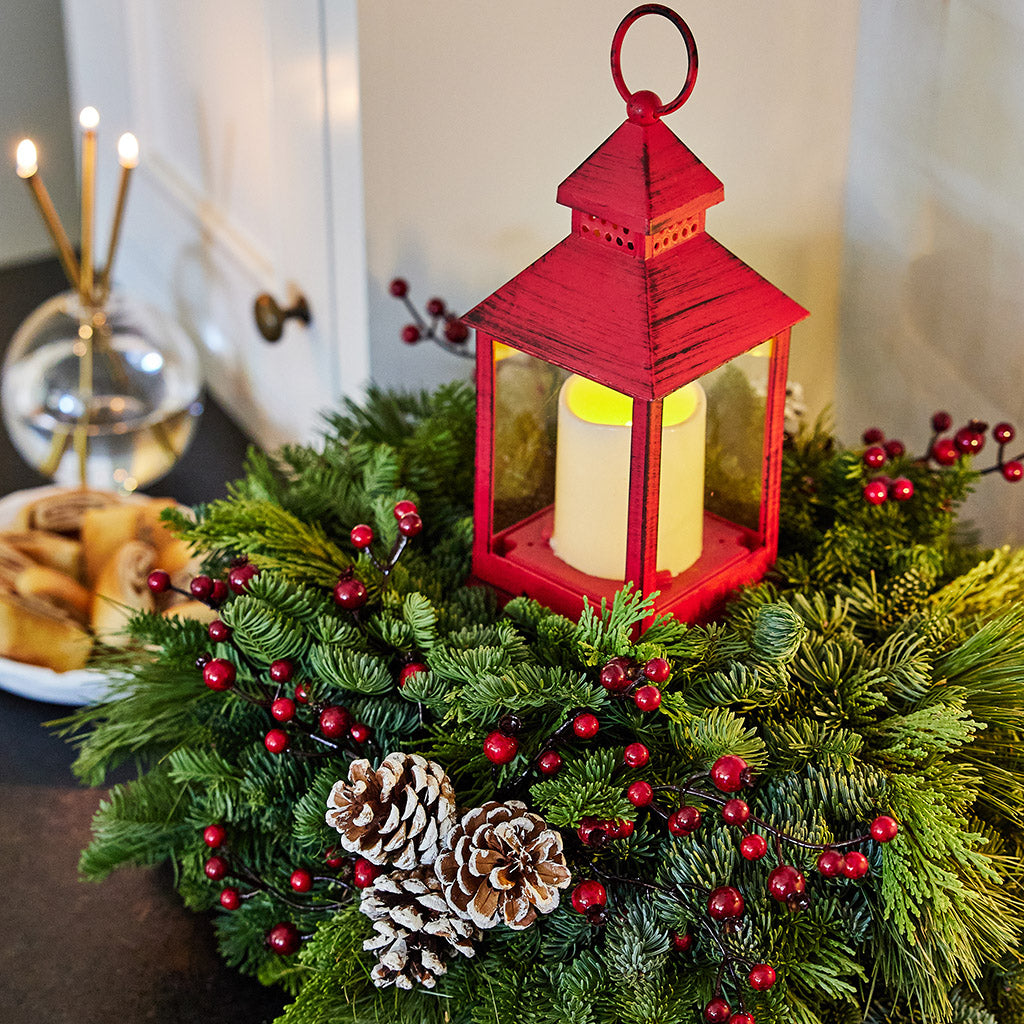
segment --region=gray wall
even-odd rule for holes
[[[71,238],[77,241],[79,220],[76,175],[60,0],[0,0],[0,137],[3,157],[0,161],[0,266],[25,262],[53,254],[53,248],[27,188],[15,172],[15,150],[22,137],[31,137],[39,149],[40,173]]]

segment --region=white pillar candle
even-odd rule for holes
[[[632,403],[630,397],[575,374],[564,382],[559,398],[553,535],[550,544],[557,556],[579,571],[601,578],[624,579],[625,572]],[[663,399],[663,415],[657,569],[679,574],[698,560],[702,549],[706,406],[705,392],[698,382],[692,382]]]

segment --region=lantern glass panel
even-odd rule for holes
[[[704,507],[707,511],[753,531],[758,529],[763,486],[766,401],[773,341],[770,340],[728,362],[700,379],[707,397],[707,448]]]
[[[494,342],[494,429],[493,452],[494,468],[493,531],[498,533],[552,505],[554,500],[558,394],[568,373],[541,359],[529,355],[499,342]]]

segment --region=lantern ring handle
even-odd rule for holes
[[[628,106],[634,95],[626,86],[622,75],[621,64],[621,47],[626,33],[632,24],[644,15],[655,14],[667,18],[680,32],[686,47],[688,63],[687,75],[681,90],[674,99],[654,108],[653,115],[659,118],[676,110],[684,104],[693,90],[698,70],[698,60],[696,44],[691,31],[681,16],[665,5],[654,3],[646,3],[637,7],[624,17],[615,32],[611,48],[611,68],[613,80],[620,95]]]

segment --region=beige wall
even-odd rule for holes
[[[408,276],[419,300],[440,293],[462,312],[543,253],[568,232],[569,211],[555,204],[555,187],[617,127],[626,114],[608,73],[608,52],[614,28],[632,5],[626,0],[431,0],[359,0],[359,16],[373,369],[376,381],[419,384],[449,376],[464,368],[432,346],[409,350],[397,339],[403,313],[384,291],[396,272]],[[700,56],[700,73],[692,97],[666,123],[725,182],[725,202],[708,212],[708,231],[813,312],[794,334],[793,377],[802,382],[815,410],[832,400],[843,194],[854,66],[858,0],[778,0],[770,4],[739,0],[690,0],[676,5],[693,29]],[[647,16],[630,29],[624,52],[624,75],[631,88],[656,88],[666,99],[682,84],[684,52],[676,32],[666,20]]]
[[[78,238],[77,192],[73,167],[72,132],[65,65],[60,0],[35,0],[31,3],[5,0],[0,5],[0,138],[3,152],[0,161],[0,265],[18,263],[53,254],[53,249],[25,185],[14,172],[16,144],[27,135],[33,138],[39,148],[41,173],[71,237]]]

